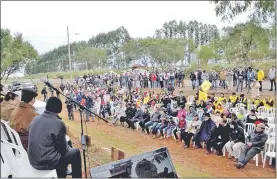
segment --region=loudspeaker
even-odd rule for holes
[[[91,177],[94,178],[151,178],[178,178],[174,166],[167,148],[165,147],[149,152],[148,152],[128,158],[113,162],[96,167],[90,169]]]

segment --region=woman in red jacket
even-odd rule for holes
[[[181,142],[182,141],[181,134],[181,133],[185,131],[186,127],[186,121],[184,117],[182,115],[179,119],[179,124],[176,126],[178,127],[173,130],[173,133],[175,137],[176,142],[178,142],[178,138]],[[180,131],[179,135],[177,137],[177,131]]]
[[[155,88],[155,84],[157,79],[157,76],[153,73],[152,72],[151,79],[151,88]]]

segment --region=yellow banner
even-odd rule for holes
[[[205,80],[200,87],[201,87],[201,89],[205,92],[207,92],[210,88],[212,84],[207,80]]]
[[[203,100],[205,103],[207,100],[207,93],[203,92],[199,90],[199,101]]]

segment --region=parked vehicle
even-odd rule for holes
[[[18,81],[13,81],[11,85],[9,90],[14,91],[12,92],[17,91],[21,89],[21,83]]]

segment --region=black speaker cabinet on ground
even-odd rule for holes
[[[156,150],[138,155],[128,158],[113,162],[100,166],[90,169],[90,171],[92,178],[178,178],[173,164],[167,148],[161,148]]]

